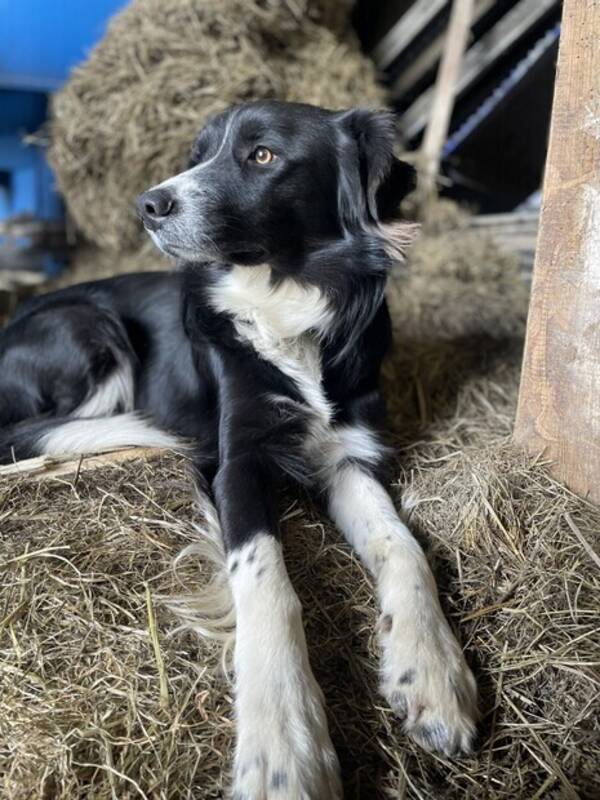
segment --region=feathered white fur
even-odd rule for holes
[[[186,449],[183,440],[156,427],[148,420],[134,412],[109,417],[74,419],[57,426],[40,436],[36,446],[41,454],[51,454],[68,453],[81,454],[94,453],[131,446],[154,447],[181,450]]]

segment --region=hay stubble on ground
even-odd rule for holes
[[[510,446],[528,291],[512,261],[499,255],[490,243],[465,232],[458,217],[449,230],[440,222],[414,248],[407,273],[395,275],[389,290],[397,344],[384,373],[396,458],[392,490],[399,504],[403,495],[414,530],[430,554],[442,591],[444,604],[480,682],[482,717],[477,755],[457,762],[428,755],[407,740],[377,691],[377,615],[371,584],[355,557],[312,502],[293,493],[282,499],[284,539],[290,573],[303,602],[312,663],[327,698],[332,735],[340,756],[348,798],[490,799],[594,798],[600,794],[598,698],[598,567],[588,549],[599,549],[600,512],[554,483],[541,461],[533,463]],[[0,593],[0,783],[7,798],[217,798],[223,796],[222,774],[233,739],[230,686],[220,671],[220,648],[188,634],[168,636],[175,623],[158,599],[205,583],[207,566],[190,557],[174,576],[170,560],[198,534],[190,523],[198,519],[187,490],[185,463],[167,454],[158,461],[129,463],[54,481],[12,480],[0,484],[0,515],[4,563]]]

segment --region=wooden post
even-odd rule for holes
[[[440,164],[441,153],[447,134],[454,103],[455,92],[464,52],[466,48],[473,12],[473,0],[454,0],[452,8],[442,57],[436,81],[435,92],[430,116],[421,151],[421,177],[420,190],[425,201],[433,192]]]
[[[551,461],[551,469],[558,478],[578,494],[600,503],[600,0],[564,0],[560,47],[540,224],[515,432],[515,439],[533,454],[541,453]]]

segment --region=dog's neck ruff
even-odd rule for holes
[[[296,338],[311,330],[321,335],[326,333],[334,319],[334,311],[327,298],[317,286],[304,286],[290,277],[273,284],[271,268],[267,264],[251,267],[235,265],[227,272],[222,274],[210,291],[210,302],[217,311],[231,316],[235,322],[254,326],[262,335],[281,340]]]

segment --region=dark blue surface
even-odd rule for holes
[[[47,95],[41,92],[5,90],[0,86],[0,136],[17,132],[30,133],[38,129],[40,125],[46,117],[47,111]]]

